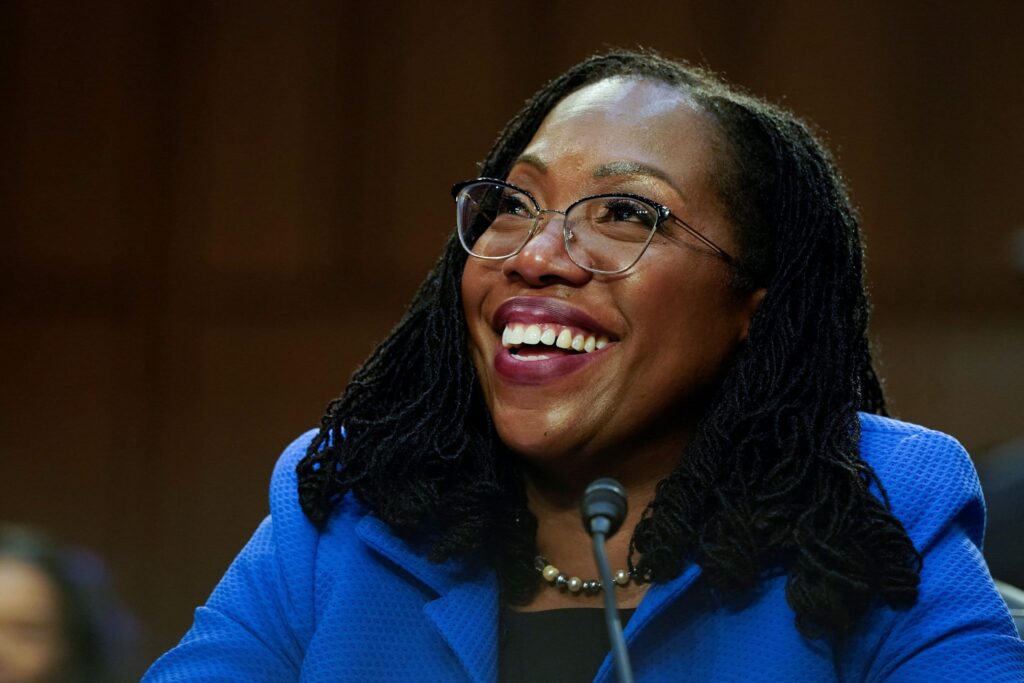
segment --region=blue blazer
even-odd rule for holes
[[[497,580],[490,568],[460,562],[430,563],[419,548],[400,538],[350,496],[343,500],[323,534],[310,525],[298,505],[295,466],[313,435],[311,431],[289,445],[276,466],[270,490],[270,512],[204,605],[196,609],[194,625],[179,644],[155,663],[143,680],[148,683],[179,681],[493,681],[497,678],[499,605]],[[838,643],[828,639],[806,639],[795,628],[794,615],[785,598],[785,575],[768,576],[743,606],[720,603],[702,584],[700,567],[692,564],[669,583],[651,585],[624,631],[637,681],[1024,681],[1024,642],[1018,639],[1007,609],[997,593],[980,552],[985,512],[977,477],[968,456],[955,440],[938,432],[876,416],[862,415],[861,452],[885,484],[894,510],[924,558],[919,599],[914,607],[902,611],[876,604],[852,635]],[[610,658],[606,658],[595,680],[615,680]]]

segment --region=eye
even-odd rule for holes
[[[502,194],[499,200],[496,213],[499,215],[505,215],[523,217],[532,217],[532,211],[526,199],[521,195],[511,190],[506,189]]]
[[[624,196],[610,196],[587,199],[574,206],[567,220],[577,237],[582,240],[592,240],[595,245],[603,241],[640,243],[650,239],[652,231],[659,221],[660,216],[653,207],[642,201]]]
[[[632,223],[639,224],[647,228],[651,228],[657,223],[658,217],[650,207],[638,201],[625,197],[612,197],[602,199],[601,207],[594,218],[598,223]]]

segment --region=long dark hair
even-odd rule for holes
[[[655,80],[687,91],[716,125],[719,163],[712,179],[739,233],[740,259],[733,285],[741,290],[767,288],[744,343],[672,473],[661,484],[631,538],[631,563],[642,578],[660,583],[675,577],[690,559],[700,564],[710,585],[727,595],[740,596],[773,566],[788,572],[787,595],[801,630],[808,635],[848,631],[876,596],[895,606],[915,601],[921,560],[900,522],[892,515],[879,480],[859,455],[859,411],[885,414],[884,396],[874,371],[866,332],[869,310],[863,275],[863,251],[857,218],[832,159],[805,124],[790,113],[745,94],[704,71],[648,52],[615,51],[590,57],[544,86],[505,127],[482,165],[482,175],[504,178],[549,111],[566,95],[590,83],[617,76]],[[540,585],[534,568],[536,520],[528,510],[518,463],[497,437],[469,361],[459,284],[466,257],[454,235],[402,320],[353,377],[343,396],[329,404],[318,434],[298,467],[300,503],[311,522],[324,527],[337,501],[350,491],[398,532],[424,539],[434,560],[456,556],[487,561],[497,570],[506,602],[526,602]],[[881,501],[868,490],[873,483],[883,492]]]

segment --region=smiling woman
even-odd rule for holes
[[[608,593],[628,621],[625,633],[640,680],[931,680],[946,677],[955,660],[957,680],[1020,680],[1024,651],[978,552],[985,512],[971,462],[951,437],[887,418],[866,335],[868,309],[858,223],[830,157],[799,120],[688,66],[652,54],[617,51],[587,59],[541,89],[508,124],[482,166],[483,177],[454,186],[457,228],[405,317],[327,410],[320,429],[297,440],[281,458],[271,486],[271,513],[227,573],[182,643],[150,669],[148,680],[600,680],[612,675],[598,607]],[[616,580],[600,583],[577,509],[587,483],[603,475],[618,478],[631,504],[621,532],[606,544]]]

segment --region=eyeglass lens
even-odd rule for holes
[[[632,265],[642,254],[659,220],[659,214],[655,208],[644,202],[625,196],[606,196],[587,199],[574,204],[565,216],[566,247],[570,257],[577,265],[589,270],[616,272]],[[501,184],[481,182],[465,186],[457,196],[457,222],[460,240],[472,255],[494,259],[506,258],[518,252],[528,240],[535,221],[544,219],[547,212],[539,212],[530,196]]]

